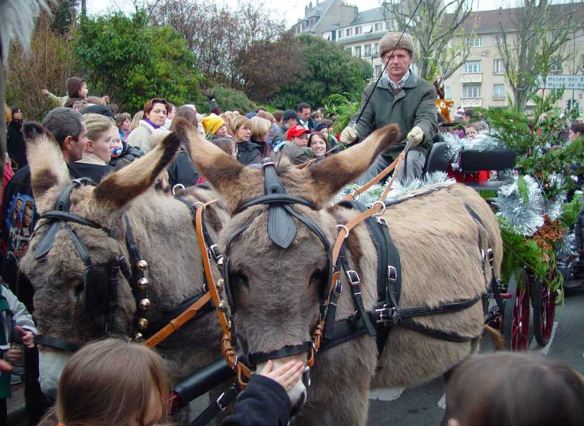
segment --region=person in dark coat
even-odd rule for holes
[[[262,157],[262,146],[251,141],[251,122],[246,116],[236,116],[230,123],[232,133],[233,133],[237,148],[237,158],[239,162],[245,165],[256,164],[260,164]]]
[[[405,147],[406,139],[411,139],[413,143],[405,162],[398,172],[398,180],[410,180],[421,176],[427,153],[431,147],[437,130],[437,114],[435,106],[437,95],[435,88],[431,83],[417,77],[410,68],[413,58],[413,40],[408,33],[389,32],[379,42],[380,57],[387,67],[378,84],[372,83],[364,90],[360,110],[351,120],[349,124],[341,133],[340,141],[348,145],[363,140],[375,130],[383,127],[388,124],[398,124],[404,138],[401,144],[393,145],[384,151],[381,156],[356,183],[365,183],[375,176],[394,160]]]
[[[26,148],[24,138],[22,133],[23,113],[21,109],[13,105],[11,108],[12,119],[7,128],[7,151],[11,160],[15,162],[19,169],[27,164],[26,153]]]
[[[223,421],[222,426],[286,426],[290,420],[291,402],[287,393],[300,379],[303,369],[303,362],[291,361],[273,370],[273,361],[268,361],[265,368],[258,374],[253,375],[245,389],[238,397],[234,409],[234,414],[228,417]]]

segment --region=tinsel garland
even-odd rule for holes
[[[422,188],[433,185],[449,185],[455,183],[455,180],[448,178],[447,174],[443,172],[437,171],[426,175],[423,178],[410,180],[401,185],[396,179],[393,184],[387,198],[388,202],[403,198],[407,198],[409,194]],[[379,200],[387,185],[387,183],[383,185],[374,185],[365,192],[359,196],[358,201],[366,206],[370,206]],[[337,201],[350,194],[360,186],[356,184],[351,184],[344,187],[337,196]]]
[[[532,176],[520,176],[515,178],[512,183],[502,186],[498,191],[494,201],[498,211],[497,215],[503,217],[515,232],[521,235],[530,236],[534,234],[544,223],[543,216],[545,212],[543,194],[538,182]]]

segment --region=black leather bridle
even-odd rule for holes
[[[46,229],[35,249],[34,256],[37,260],[44,258],[51,251],[57,234],[61,229],[66,231],[85,267],[84,275],[85,311],[88,317],[104,316],[104,333],[109,336],[114,333],[114,322],[118,299],[118,290],[121,272],[130,284],[136,303],[136,312],[134,316],[134,326],[135,332],[131,338],[140,341],[149,324],[145,314],[150,307],[151,302],[148,294],[149,282],[146,276],[148,265],[140,256],[128,219],[124,216],[126,235],[126,245],[131,258],[131,262],[134,267],[132,272],[122,252],[106,263],[96,263],[92,260],[86,245],[70,225],[72,223],[103,231],[107,237],[116,240],[112,235],[112,231],[99,223],[70,212],[70,196],[73,190],[86,185],[96,185],[92,180],[85,178],[73,180],[60,194],[53,209],[44,213],[40,219],[45,221],[40,224],[35,233],[44,228]],[[55,337],[44,335],[36,335],[35,340],[40,344],[65,351],[74,351],[78,349],[79,345]]]
[[[264,174],[264,195],[249,200],[240,205],[232,215],[236,215],[253,206],[262,205],[268,206],[268,234],[271,241],[278,246],[284,249],[288,248],[295,238],[296,234],[296,226],[294,219],[302,223],[319,238],[323,245],[327,254],[327,271],[325,279],[325,283],[329,282],[332,278],[334,267],[332,260],[332,247],[324,232],[311,220],[294,209],[292,205],[303,205],[317,211],[317,205],[303,198],[287,194],[279,179],[273,162],[269,159],[264,159],[262,166]],[[282,358],[310,351],[313,341],[307,341],[297,345],[287,345],[277,350],[269,352],[258,352],[244,354],[248,365],[254,366],[272,359]],[[234,231],[226,240],[223,268],[222,274],[225,282],[225,290],[232,315],[237,308],[234,298],[232,285],[229,278],[229,254],[232,243],[249,227],[250,223],[246,223]],[[320,294],[321,302],[324,301],[326,284]]]

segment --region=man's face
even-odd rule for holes
[[[383,56],[383,61],[388,63],[386,70],[388,76],[391,80],[396,82],[400,80],[407,72],[410,66],[412,57],[410,52],[404,49],[399,49],[391,50]]]
[[[83,153],[87,144],[87,140],[84,128],[83,130],[79,135],[77,139],[71,142],[70,160],[72,162],[81,160],[83,156]]]
[[[286,121],[285,124],[287,128],[291,128],[297,125],[298,125],[298,120],[297,122],[296,118],[291,118]]]
[[[292,138],[292,142],[296,145],[302,148],[303,148],[307,146],[308,135],[306,133],[302,135],[297,137]]]
[[[311,108],[303,108],[298,114],[302,120],[306,121],[307,120],[310,118],[311,110]]]

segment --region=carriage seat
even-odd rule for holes
[[[422,170],[423,176],[437,171],[441,171],[446,173],[448,170],[449,160],[447,142],[437,142],[435,141],[429,151],[423,168]]]
[[[464,172],[473,172],[483,170],[501,171],[515,168],[515,161],[517,154],[515,151],[507,148],[501,148],[499,149],[485,151],[465,150],[461,152],[459,160],[460,169]],[[480,183],[469,183],[467,184],[477,190],[496,190],[506,184],[510,183],[507,179],[496,180]]]

